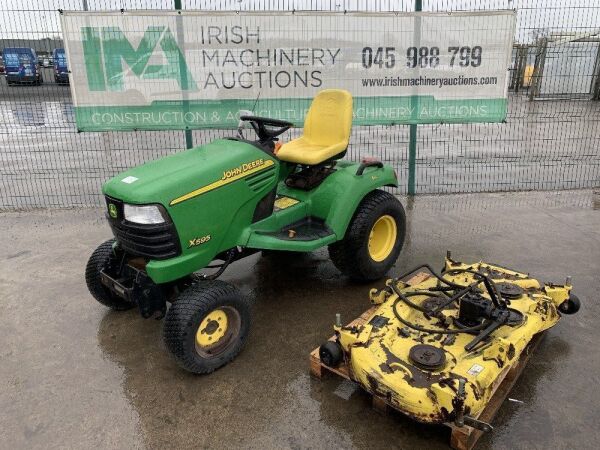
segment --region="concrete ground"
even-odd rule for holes
[[[329,336],[336,311],[348,321],[369,307],[367,293],[372,285],[354,285],[337,272],[324,251],[292,259],[251,257],[230,267],[224,276],[255,300],[255,318],[247,348],[229,365],[209,376],[193,376],[178,368],[164,350],[160,321],[141,319],[134,310],[117,314],[96,303],[87,292],[83,278],[84,265],[93,248],[111,235],[99,209],[2,213],[0,217],[0,297],[3,309],[0,331],[0,448],[74,448],[446,448],[449,439],[445,428],[420,425],[398,414],[382,416],[371,410],[368,395],[351,389],[332,376],[322,382],[308,377],[308,353]],[[600,337],[600,200],[589,190],[544,193],[480,194],[445,196],[421,196],[407,203],[408,237],[392,276],[424,261],[440,267],[447,248],[462,261],[485,260],[530,272],[542,280],[562,282],[570,274],[584,306],[578,315],[564,317],[542,343],[509,396],[521,402],[505,402],[494,422],[495,430],[480,441],[480,448],[596,448],[600,437],[597,415],[600,398],[600,358],[597,347]]]

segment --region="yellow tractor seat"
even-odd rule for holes
[[[306,165],[316,165],[335,158],[337,155],[341,155],[347,148],[349,141],[352,123],[352,96],[347,90],[328,89],[319,92],[313,100],[305,119],[303,136],[282,145],[277,153],[277,157],[283,161]]]

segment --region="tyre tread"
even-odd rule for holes
[[[111,295],[103,285],[100,280],[100,269],[105,266],[112,253],[113,249],[114,238],[106,241],[96,248],[90,257],[86,266],[85,275],[85,280],[89,291],[96,300],[103,305],[117,311],[123,311],[133,308],[135,305],[120,298],[115,295]]]
[[[232,361],[243,348],[247,340],[248,335],[247,331],[250,326],[249,314],[241,319],[242,321],[239,341],[222,358],[213,361],[199,362],[185,346],[191,332],[196,333],[192,328],[194,324],[194,316],[200,311],[208,312],[219,304],[219,300],[225,297],[234,298],[245,302],[249,312],[250,305],[234,286],[219,280],[196,282],[180,294],[169,310],[164,320],[163,336],[166,347],[180,366],[189,371],[200,374],[207,374]]]
[[[375,212],[381,207],[386,204],[394,205],[399,205],[403,222],[405,219],[404,211],[400,203],[395,196],[385,191],[379,190],[375,190],[366,195],[359,205],[350,223],[343,239],[329,246],[329,253],[333,263],[341,272],[358,281],[371,281],[380,278],[381,274],[375,272],[370,266],[370,262],[360,258],[360,254],[361,248],[370,233],[370,220]],[[398,252],[402,248],[405,230],[405,223],[401,223],[401,229],[397,231],[402,234]]]

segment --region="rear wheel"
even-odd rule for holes
[[[85,274],[86,283],[89,291],[98,302],[114,310],[122,311],[133,308],[135,305],[122,299],[112,292],[102,284],[100,272],[108,267],[110,260],[113,256],[113,245],[116,240],[112,239],[100,245],[92,254],[87,263]]]
[[[197,282],[181,293],[172,305],[165,318],[164,331],[165,344],[180,366],[193,373],[204,374],[212,372],[233,360],[240,352],[247,340],[250,326],[250,303],[234,286],[218,280]]]
[[[370,281],[378,279],[384,276],[397,260],[403,244],[405,235],[405,213],[401,203],[392,195],[382,190],[375,190],[367,195],[359,205],[352,219],[343,239],[329,246],[330,257],[338,269],[352,278],[361,281]]]

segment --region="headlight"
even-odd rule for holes
[[[124,218],[131,222],[141,224],[157,224],[164,223],[165,220],[158,206],[156,205],[148,205],[144,206],[124,204]]]

